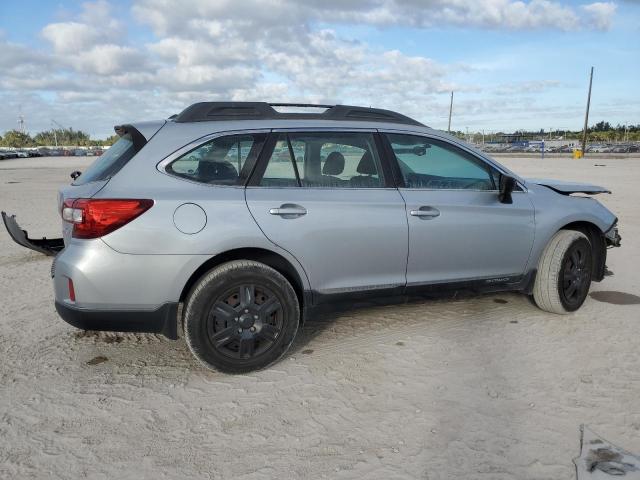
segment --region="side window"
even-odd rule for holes
[[[260,186],[300,186],[310,188],[369,188],[384,187],[384,180],[373,134],[369,133],[332,132],[296,133],[280,134],[261,181]]]
[[[444,142],[419,136],[388,134],[387,136],[396,157],[407,188],[495,190],[493,170],[490,166],[461,150]]]
[[[260,184],[261,186],[276,187],[294,187],[298,186],[296,171],[292,162],[289,146],[286,136],[280,136],[275,146],[264,173]],[[296,160],[296,166],[299,170],[303,165],[304,151],[300,159],[300,148],[298,145],[298,157]],[[293,150],[293,141],[291,141],[292,147]],[[294,155],[297,153],[294,148]]]
[[[202,183],[221,185],[241,185],[248,175],[251,165],[247,165],[249,160],[254,161],[257,157],[265,140],[266,134],[243,134],[218,137],[181,156],[166,167],[166,172]]]

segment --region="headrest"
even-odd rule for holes
[[[340,175],[344,171],[345,163],[345,159],[343,155],[339,152],[334,151],[330,153],[327,157],[322,170],[322,175]]]
[[[371,153],[367,151],[362,157],[358,164],[357,169],[357,173],[364,175],[375,175],[378,173]]]

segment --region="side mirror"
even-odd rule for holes
[[[501,175],[499,182],[499,191],[498,198],[501,203],[510,204],[512,203],[512,193],[514,189],[516,184],[516,180],[512,177],[507,175]]]
[[[81,172],[79,171],[73,171],[70,175],[70,177],[74,180],[78,178],[81,174]]]

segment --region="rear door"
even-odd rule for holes
[[[319,301],[329,295],[367,291],[398,290],[404,287],[407,252],[407,224],[403,198],[392,184],[390,170],[383,165],[379,153],[377,134],[369,131],[281,131],[273,133],[246,191],[246,198],[249,210],[264,233],[271,241],[295,256],[305,269],[312,287]]]
[[[524,272],[534,239],[534,209],[527,192],[520,187],[512,194],[513,202],[509,204],[499,203],[497,187],[500,172],[483,160],[453,144],[439,139],[416,135],[387,133],[386,138],[399,167],[400,191],[406,202],[406,210],[409,226],[409,250],[407,270],[407,286],[484,279],[490,283],[509,283],[517,281]]]

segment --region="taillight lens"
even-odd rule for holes
[[[63,220],[73,224],[73,231],[72,235],[74,238],[89,239],[97,238],[108,234],[128,223],[136,218],[153,206],[154,201],[147,199],[82,199],[65,199],[61,213]]]

